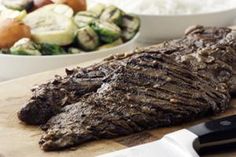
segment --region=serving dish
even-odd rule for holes
[[[137,33],[134,38],[127,42],[121,45],[111,48],[96,51],[87,53],[74,54],[66,55],[41,56],[26,56],[12,55],[0,54],[0,81],[11,79],[36,73],[49,70],[67,66],[69,65],[82,63],[83,62],[92,60],[108,56],[112,54],[121,53],[132,50],[135,47],[137,39],[139,38],[139,33]]]
[[[146,15],[138,14],[141,20],[140,36],[139,41],[147,43],[155,43],[170,39],[177,38],[183,36],[183,33],[186,28],[192,25],[196,25],[196,24],[208,26],[227,26],[232,25],[234,20],[236,19],[235,14],[236,16],[236,8],[231,9],[227,10],[206,13],[179,15]]]
[[[5,0],[0,11],[1,20],[0,35],[1,40],[0,45],[0,81],[6,80],[39,72],[79,63],[103,57],[120,52],[128,51],[134,48],[134,44],[138,36],[138,34],[140,23],[139,17],[135,17],[122,11],[117,7],[98,4],[86,9],[86,4],[85,8],[77,10],[68,4],[63,2],[63,4],[57,2],[39,7],[31,0],[20,0],[18,5],[10,0]],[[10,17],[7,15],[11,13],[15,16]],[[116,12],[115,16],[111,13]]]

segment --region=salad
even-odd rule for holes
[[[2,54],[25,55],[48,55],[73,54],[83,52],[89,52],[113,47],[124,43],[132,39],[138,31],[140,26],[140,21],[137,16],[131,15],[112,5],[97,4],[87,9],[86,2],[85,0],[37,0],[2,0],[2,5],[0,8],[0,50]]]

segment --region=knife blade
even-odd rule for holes
[[[201,148],[206,147],[232,143],[236,142],[236,115],[227,117],[205,123],[200,124],[187,129],[183,129],[166,135],[160,140],[145,144],[114,152],[99,156],[97,157],[199,157],[198,152]]]

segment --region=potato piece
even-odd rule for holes
[[[31,38],[31,36],[30,27],[14,19],[0,19],[0,48],[9,48],[14,45],[15,42],[22,38]]]

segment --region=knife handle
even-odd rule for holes
[[[204,147],[206,147],[217,146],[236,142],[236,115],[232,115],[234,116],[230,116],[215,120],[197,125],[190,128],[188,130],[197,135],[198,137],[197,141],[195,141],[195,149],[200,149]]]

